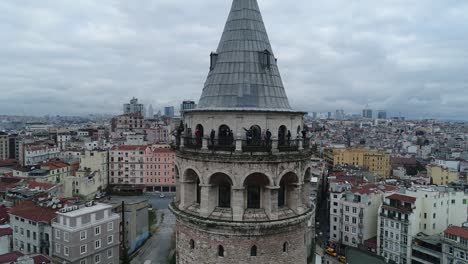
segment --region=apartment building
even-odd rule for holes
[[[422,233],[429,236],[441,233],[450,225],[460,225],[465,222],[468,216],[466,203],[468,194],[445,187],[424,187],[420,186],[402,190],[401,193],[397,193],[385,196],[384,201],[380,208],[379,218],[378,222],[379,224],[377,241],[378,245],[378,254],[385,257],[388,261],[392,261],[396,263],[411,263],[412,255],[411,244],[414,238],[417,234]]]
[[[124,145],[119,146],[114,146],[110,151],[109,171],[110,173],[110,185],[144,185],[144,162],[146,146]]]
[[[10,215],[10,224],[13,231],[13,251],[19,251],[24,254],[30,254],[39,253],[51,256],[52,252],[51,250],[52,240],[52,229],[51,224],[56,215],[56,210],[46,204],[37,204],[30,200],[26,200],[13,207],[9,213]]]
[[[444,235],[442,249],[442,264],[464,264],[468,263],[468,223],[464,223],[464,225],[460,226],[450,226],[444,231]]]
[[[105,264],[114,264],[119,263],[119,234],[120,216],[112,212],[112,205],[89,202],[86,205],[67,207],[57,212],[57,218],[52,224],[54,232],[53,237],[53,255],[59,263],[82,264],[92,264],[96,263]]]
[[[459,177],[459,174],[457,170],[445,166],[439,165],[430,164],[426,166],[427,172],[427,174],[431,181],[433,185],[447,185],[452,182],[457,181]]]
[[[371,172],[383,178],[389,177],[391,169],[390,162],[390,157],[388,153],[383,151],[373,150],[369,149],[349,148],[335,148],[327,150],[324,156],[328,163],[333,166],[342,165],[346,164],[359,166],[369,170]]]
[[[342,193],[331,193],[330,198],[331,205],[340,209],[330,214],[331,240],[349,246],[358,247],[368,247],[366,241],[377,237],[377,227],[378,211],[383,201],[383,197],[385,193],[394,192],[397,187],[391,185],[375,184],[363,184]],[[368,248],[372,251],[375,251],[375,248]]]
[[[13,176],[18,177],[26,177],[37,181],[43,183],[52,183],[52,184],[64,182],[65,178],[69,176],[72,170],[72,165],[69,164],[62,161],[53,159],[35,166],[18,167],[13,170]]]
[[[40,145],[32,144],[23,144],[21,152],[23,156],[21,160],[23,166],[35,165],[41,162],[57,158],[60,154],[60,148],[56,146],[52,146],[47,144],[38,144]]]
[[[0,131],[0,160],[4,160],[9,159],[10,154],[9,153],[9,138],[8,134]]]
[[[175,164],[174,166],[175,158],[175,153],[172,149],[155,147],[151,146],[146,148],[145,152],[144,177],[144,182],[147,191],[175,192]]]

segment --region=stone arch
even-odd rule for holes
[[[281,125],[278,129],[278,144],[280,145],[284,145],[286,142],[286,137],[288,129],[287,128],[285,125]]]
[[[299,178],[296,173],[295,173],[291,171],[286,173],[281,177],[279,181],[278,200],[278,206],[280,207],[285,206],[291,208],[292,208],[296,205],[295,200],[299,198],[296,195],[297,189],[296,191],[297,186],[299,183]]]
[[[252,173],[248,176],[247,176],[243,182],[243,186],[245,187],[246,191],[246,208],[253,209],[259,209],[264,207],[264,204],[268,198],[267,199],[267,194],[269,194],[269,190],[267,190],[266,186],[271,186],[272,182],[265,174],[261,173]]]
[[[268,179],[269,185],[266,185],[270,187],[274,186],[274,182],[273,178],[271,174],[267,172],[253,171],[251,171],[249,172],[243,176],[241,181],[240,182],[240,186],[245,186],[245,182],[249,176],[253,175],[254,174],[261,174],[267,177]]]
[[[257,256],[257,246],[255,245],[253,245],[250,250],[250,256]]]
[[[183,181],[187,181],[187,177],[189,176],[190,177],[192,172],[200,179],[200,183],[202,183],[203,185],[204,181],[203,178],[201,174],[196,168],[192,167],[187,167],[184,172],[182,177]]]
[[[201,204],[201,189],[200,184],[202,183],[200,175],[195,169],[191,168],[187,168],[184,173],[183,180],[183,181],[180,186],[183,186],[182,195],[183,193],[183,200],[184,206],[189,206],[195,203]]]
[[[202,146],[202,140],[204,136],[204,130],[203,125],[199,124],[197,124],[195,130],[195,134],[196,144],[200,146],[201,144]]]
[[[229,175],[225,173],[218,173],[213,174],[209,177],[208,184],[210,184],[213,191],[217,194],[216,199],[217,203],[217,207],[226,208],[231,208],[232,192],[233,181]],[[215,199],[215,197],[211,197],[211,199]]]
[[[229,145],[233,142],[230,142],[230,138],[229,134],[231,130],[229,126],[225,124],[223,124],[219,126],[218,131],[218,144],[221,145]]]
[[[252,125],[250,128],[252,134],[251,135],[251,143],[255,145],[260,145],[260,143],[262,139],[262,130],[260,126],[255,124],[256,125]]]

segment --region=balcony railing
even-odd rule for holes
[[[202,140],[204,139],[200,138],[186,137],[184,139],[184,146],[189,149],[201,149],[202,147]]]
[[[208,142],[208,149],[214,151],[226,151],[231,152],[235,151],[235,141],[231,139],[227,138],[218,138],[220,139],[215,139],[211,140],[211,138]]]
[[[267,152],[267,153],[271,152],[272,148],[272,142],[270,139],[269,141],[265,140],[243,140],[242,143],[242,151],[245,152]]]
[[[299,147],[299,139],[295,140],[278,140],[278,150],[281,152],[287,152],[298,151]]]

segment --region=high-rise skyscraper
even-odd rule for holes
[[[135,114],[137,113],[141,115],[142,116],[144,116],[144,105],[138,103],[138,99],[134,97],[130,100],[130,103],[128,104],[124,104],[123,108],[124,114]]]
[[[154,110],[152,104],[150,104],[148,108],[148,118],[154,118]]]
[[[206,264],[231,263],[294,263],[305,264],[311,248],[312,230],[307,226],[314,223],[310,201],[311,187],[311,160],[310,141],[302,137],[300,132],[304,126],[304,112],[291,109],[256,0],[234,0],[217,52],[211,54],[211,67],[197,108],[184,112],[184,123],[193,136],[179,138],[176,162],[177,195],[174,203],[169,207],[176,216],[176,248],[177,264],[202,263]]]
[[[378,113],[378,119],[387,119],[387,112],[384,110],[379,110]]]
[[[174,107],[172,106],[168,106],[164,108],[164,116],[167,117],[174,117]]]
[[[362,113],[362,117],[365,118],[367,118],[372,119],[373,117],[373,113],[372,109],[366,108],[367,109],[363,109]]]

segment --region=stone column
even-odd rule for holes
[[[238,134],[237,136],[237,140],[235,142],[235,151],[238,152],[242,152],[242,140],[240,135]]]
[[[299,150],[303,150],[304,149],[303,146],[303,140],[305,140],[299,137],[297,137],[298,144],[298,148]]]
[[[292,188],[290,198],[290,208],[298,214],[300,214],[304,212],[304,211],[301,194],[302,194],[302,184],[296,184],[292,186]]]
[[[270,216],[269,214],[270,220],[277,220],[278,218],[278,199],[279,187],[275,187],[269,187],[270,195]]]
[[[238,188],[234,188],[233,186],[232,191],[232,197],[231,204],[233,215],[233,220],[236,221],[241,221],[243,220],[244,208],[244,193],[245,189],[244,187]]]
[[[181,134],[180,140],[180,144],[179,148],[183,149],[184,147],[185,139]]]
[[[179,209],[183,210],[184,209],[193,204],[196,200],[196,182],[190,181],[180,181],[180,191],[179,189],[180,195],[180,200]]]
[[[204,137],[203,139],[202,137],[202,150],[208,150],[208,143],[210,139],[208,137]]]
[[[272,143],[271,141],[272,149],[272,153],[276,153],[279,152],[278,147],[278,137],[276,136],[272,136]]]
[[[203,217],[207,217],[212,213],[216,206],[217,197],[213,195],[215,191],[212,185],[208,184],[204,184],[204,185],[200,184],[201,189],[200,206],[200,215]]]
[[[261,208],[263,208],[267,216],[271,219],[272,219],[272,207],[271,188],[273,188],[274,187],[266,186],[262,188],[261,203]]]

